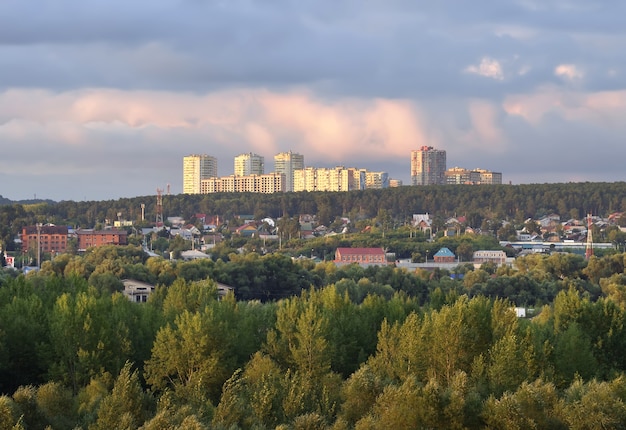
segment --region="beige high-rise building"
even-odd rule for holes
[[[418,150],[411,151],[411,185],[442,185],[446,183],[445,175],[446,167],[446,151],[435,149],[429,146],[423,146]]]
[[[445,174],[446,180],[446,184],[450,185],[459,184],[479,184],[480,182],[481,176],[479,172],[459,167],[454,167],[446,170]]]
[[[201,193],[201,180],[213,177],[217,177],[217,158],[205,154],[201,155],[194,154],[183,157],[183,193],[188,194],[197,194]]]
[[[250,153],[240,154],[234,158],[234,175],[239,176],[260,175],[264,174],[264,157],[256,154]]]
[[[322,168],[308,167],[304,169],[294,171],[294,191],[331,191],[338,192],[365,189],[367,173],[365,169],[347,168],[341,166],[333,168]]]
[[[450,185],[457,184],[473,184],[477,185],[502,184],[502,174],[498,172],[493,172],[483,169],[475,169],[471,170],[459,167],[449,168],[445,173],[446,183]]]
[[[499,185],[502,184],[502,173],[498,172],[493,172],[483,169],[474,170],[480,174],[480,184],[495,184]]]
[[[294,153],[291,151],[286,152],[282,152],[274,156],[274,171],[285,175],[285,191],[294,191],[294,171],[304,169],[304,156],[300,154]]]
[[[366,171],[366,189],[381,189],[389,187],[389,178],[387,172],[374,172]]]

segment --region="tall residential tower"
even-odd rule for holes
[[[192,154],[183,158],[183,193],[188,194],[198,194],[202,191],[200,186],[201,180],[213,177],[217,177],[217,158],[205,154],[201,155]]]
[[[289,192],[294,191],[294,171],[304,169],[304,156],[290,151],[288,152],[282,152],[274,156],[274,172],[284,174],[285,177],[284,190]]]
[[[234,176],[264,175],[264,157],[256,154],[249,153],[239,155],[234,158]]]
[[[446,151],[435,149],[429,146],[423,146],[418,150],[411,151],[411,185],[442,185],[446,183],[446,179],[445,175],[446,169]]]

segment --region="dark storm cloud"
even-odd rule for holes
[[[515,54],[540,67],[547,62],[575,60],[580,46],[571,40],[566,18],[584,21],[578,32],[586,33],[596,28],[610,28],[612,17],[594,20],[587,9],[559,7],[532,9],[513,2],[484,2],[479,6],[455,2],[437,2],[418,5],[414,2],[290,2],[286,1],[172,2],[64,2],[64,7],[48,2],[4,2],[0,9],[7,25],[0,26],[0,45],[7,54],[3,63],[6,74],[3,85],[46,87],[46,79],[62,88],[88,86],[133,87],[163,89],[211,90],[217,85],[264,85],[317,84],[319,89],[395,97],[429,95],[435,92],[472,93],[465,82],[456,83],[460,70],[484,56],[500,57],[515,68]],[[539,37],[524,40],[496,35],[495,25],[519,27],[546,32]],[[19,73],[34,68],[47,70],[46,76]],[[509,88],[512,79],[499,89]],[[506,69],[508,76],[516,74]]]

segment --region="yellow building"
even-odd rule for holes
[[[285,175],[285,191],[294,191],[294,171],[304,169],[304,156],[290,151],[288,152],[282,152],[274,156],[274,171],[277,173],[281,173]]]
[[[239,155],[234,158],[234,175],[239,176],[260,175],[264,174],[264,157],[256,154],[249,153]]]
[[[201,155],[194,154],[183,157],[183,193],[188,194],[197,194],[201,193],[201,181],[208,178],[217,177],[217,158],[205,154]]]
[[[207,194],[225,192],[275,193],[284,191],[284,175],[279,173],[268,173],[270,174],[238,176],[233,175],[224,177],[206,179],[201,182],[201,194]]]

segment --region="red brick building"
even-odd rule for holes
[[[37,226],[24,226],[21,234],[22,246],[22,251],[26,252],[30,250],[35,251],[38,249],[38,241],[39,239],[40,249],[42,253],[63,253],[67,250],[68,228],[65,226],[45,225]]]
[[[381,248],[337,248],[335,255],[335,263],[350,264],[350,263],[386,265],[388,263],[386,257],[384,250]]]
[[[82,229],[76,231],[78,242],[78,250],[83,251],[89,248],[107,245],[126,245],[128,233],[124,230],[110,229],[102,230]]]
[[[446,247],[442,247],[433,257],[435,263],[454,263],[456,259],[456,257],[452,251]]]

